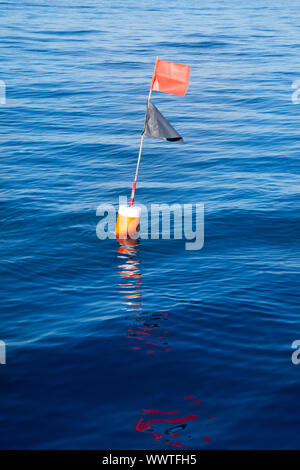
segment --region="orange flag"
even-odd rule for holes
[[[190,66],[166,61],[157,59],[152,80],[151,90],[158,91],[177,95],[184,96],[187,90],[189,81],[190,70]]]

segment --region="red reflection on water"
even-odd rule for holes
[[[140,418],[134,428],[136,431],[144,433],[145,432],[150,432],[153,436],[153,440],[159,440],[163,438],[163,434],[154,430],[152,426],[157,424],[166,423],[177,426],[175,427],[179,429],[184,430],[188,422],[197,420],[199,415],[195,414],[181,417],[169,418],[171,417],[153,419],[153,418],[146,420],[144,418]],[[150,410],[143,410],[143,415],[149,414],[164,415],[168,415],[181,413],[178,411],[172,411]],[[167,437],[162,441],[167,445],[172,445],[178,447],[185,447],[185,445],[177,441],[172,441]],[[180,436],[179,432],[173,432],[173,425],[171,429],[168,429],[163,433],[173,438]]]
[[[149,354],[154,354],[159,350],[172,351],[168,344],[166,336],[166,330],[164,330],[164,335],[162,335],[162,328],[160,324],[163,319],[167,320],[167,317],[164,313],[160,312],[146,315],[141,313],[134,316],[131,327],[127,329],[127,338],[144,342],[146,348],[148,345],[153,347],[145,351]]]
[[[140,419],[135,427],[135,430],[142,432],[147,429],[151,429],[151,424],[166,422],[172,424],[181,424],[189,421],[193,421],[197,419],[199,415],[192,415],[181,418],[176,418],[156,419],[148,419],[150,420],[144,422],[144,418],[140,418]]]
[[[181,413],[178,411],[170,411],[166,412],[166,411],[146,409],[144,410],[142,410],[142,415],[153,414],[176,414]]]
[[[141,416],[134,427],[134,430],[141,433],[150,433],[152,436],[154,441],[170,446],[181,447],[187,447],[183,440],[186,434],[186,429],[189,424],[198,420],[199,420],[199,427],[207,423],[201,422],[198,414],[193,413],[183,414],[180,410],[169,411],[154,409],[142,409]],[[201,439],[204,442],[210,442],[210,437],[204,435]],[[201,399],[189,403],[193,406],[202,403]],[[190,395],[183,398],[190,400],[195,397]],[[166,428],[166,424],[171,426]],[[180,415],[178,416],[169,416],[171,415]],[[216,416],[210,416],[211,418]]]
[[[127,330],[127,338],[140,344],[131,346],[131,350],[138,351],[142,350],[148,354],[154,354],[159,351],[171,351],[166,338],[168,331],[165,327],[164,322],[169,320],[169,312],[159,312],[148,314],[143,311],[141,294],[142,295],[140,263],[137,254],[137,248],[138,242],[133,240],[123,240],[117,251],[118,257],[121,261],[119,268],[118,275],[124,280],[119,285],[121,289],[120,292],[124,301],[121,303],[126,306],[126,310],[135,312],[131,315],[132,321],[130,326]],[[182,441],[186,427],[199,419],[198,414],[188,412],[174,411],[167,411],[148,409],[143,409],[141,415],[142,415],[134,427],[135,431],[142,433],[150,433],[155,441],[167,445],[181,448],[187,446]],[[184,400],[190,400],[189,405],[199,405],[203,402],[192,395],[185,395]],[[210,438],[207,436],[202,437],[202,442],[210,442]],[[213,414],[209,419],[216,418]],[[146,418],[146,415],[151,415],[151,417]],[[180,415],[175,417],[169,415]],[[187,405],[185,402],[185,409]]]
[[[172,445],[178,447],[185,447],[185,445],[183,445],[178,442],[169,442],[165,443],[168,445]]]

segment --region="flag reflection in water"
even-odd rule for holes
[[[177,410],[172,411],[166,410],[160,410],[146,409],[142,410],[141,416],[134,428],[135,431],[143,433],[150,433],[153,437],[154,440],[161,444],[177,447],[186,447],[190,438],[191,429],[189,429],[194,421],[198,421],[197,426],[203,426],[203,434],[202,443],[198,443],[197,447],[211,441],[207,434],[208,428],[215,416],[211,416],[205,419],[199,416],[198,406],[202,407],[202,401],[192,396],[187,396],[183,398],[189,401],[181,404],[181,408],[184,408],[184,412]],[[201,409],[201,416],[203,412]]]
[[[130,318],[131,322],[127,330],[127,337],[130,342],[131,349],[152,354],[160,352],[171,351],[167,340],[168,330],[166,325],[169,317],[167,312],[157,312],[149,314],[144,311],[142,299],[142,275],[138,253],[138,241],[128,239],[124,240],[118,240],[120,244],[117,251],[117,255],[120,262],[118,266],[118,276],[123,279],[119,283],[122,302],[127,312],[131,312]],[[203,430],[202,442],[197,442],[197,447],[209,444],[210,438],[207,433],[214,416],[203,417],[205,408],[200,399],[192,395],[188,395],[179,401],[178,409],[170,410],[166,406],[164,410],[158,409],[143,409],[140,417],[134,427],[135,431],[142,433],[149,433],[155,442],[159,444],[181,448],[191,444],[191,435],[193,423],[197,421],[197,427],[201,426]]]
[[[138,241],[127,239],[125,240],[119,240],[120,245],[117,251],[118,258],[121,262],[118,267],[118,275],[122,278],[122,282],[119,283],[120,289],[123,299],[122,303],[125,307],[127,311],[132,312],[130,325],[127,330],[127,337],[131,344],[131,349],[144,351],[149,354],[154,354],[160,351],[171,351],[167,340],[168,330],[166,325],[168,318],[168,312],[157,312],[150,314],[144,312],[142,301],[142,285],[141,281],[142,275],[140,268],[140,261],[138,255]]]

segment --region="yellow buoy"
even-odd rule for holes
[[[140,221],[140,217],[141,211],[140,207],[136,206],[130,206],[120,205],[118,215],[116,227],[116,235],[117,239],[123,239],[132,238],[132,239],[136,238],[137,233]]]

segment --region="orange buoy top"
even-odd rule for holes
[[[136,235],[139,226],[140,220],[141,208],[137,206],[130,206],[120,205],[118,215],[116,227],[116,237],[121,239],[132,238]]]

